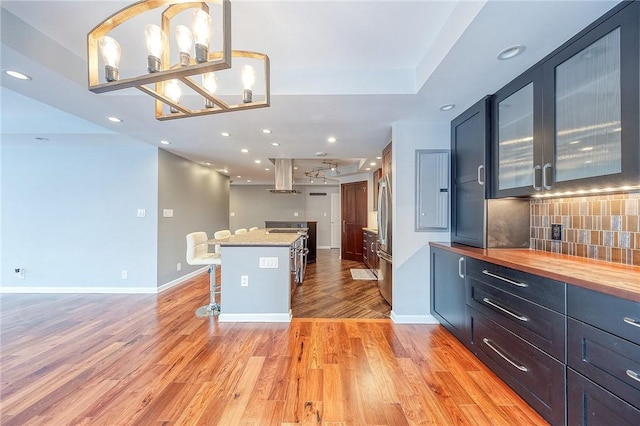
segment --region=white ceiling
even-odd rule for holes
[[[270,108],[161,122],[154,119],[153,99],[134,89],[97,95],[88,91],[86,71],[86,34],[106,17],[130,3],[118,1],[2,1],[2,42],[0,56],[2,69],[16,69],[33,77],[31,81],[19,81],[2,74],[2,142],[37,138],[87,140],[93,137],[129,138],[158,146],[164,138],[172,143],[162,147],[199,163],[209,162],[216,170],[226,169],[235,183],[273,183],[273,170],[269,158],[296,158],[300,175],[326,159],[337,159],[341,165],[356,164],[362,173],[366,167],[378,168],[381,149],[390,141],[392,123],[399,121],[449,121],[481,97],[494,92],[615,5],[618,1],[384,1],[232,0],[232,48],[264,52],[270,56],[272,95]],[[526,46],[523,54],[509,61],[495,60],[500,49],[517,44]],[[457,104],[452,111],[442,112],[437,108],[446,103]],[[115,115],[125,120],[118,124],[107,122],[107,115]],[[316,152],[327,152],[326,158],[316,159]],[[329,135],[338,138],[336,143],[326,142]],[[262,134],[264,127],[274,131],[269,135]],[[232,135],[226,138],[219,135],[224,130]]]

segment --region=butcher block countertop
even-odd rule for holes
[[[287,247],[292,245],[296,240],[300,238],[300,235],[296,233],[267,233],[270,229],[259,229],[254,231],[250,231],[244,234],[234,235],[226,239],[216,240],[210,240],[209,243],[218,243],[221,247],[228,246],[283,246]]]
[[[483,249],[452,243],[431,242],[429,245],[466,256],[563,282],[573,285],[597,291],[640,303],[640,267],[613,263],[573,256],[526,249]]]

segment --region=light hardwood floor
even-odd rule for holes
[[[203,274],[181,286],[157,295],[0,295],[0,375],[0,423],[4,425],[227,425],[421,425],[546,425],[538,415],[439,325],[397,325],[388,320],[295,318],[291,324],[221,324],[214,318],[195,318],[194,311],[208,299],[208,276]]]

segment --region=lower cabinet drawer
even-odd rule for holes
[[[466,285],[466,303],[481,313],[557,359],[565,362],[565,315],[559,313],[500,289],[474,279],[467,276]]]
[[[527,342],[467,305],[467,310],[469,315],[471,340],[474,353],[502,379],[511,387],[543,417],[553,425],[560,425],[565,423],[565,365],[539,349]]]
[[[567,371],[568,399],[568,425],[573,426],[585,425],[583,426],[606,426],[640,426],[640,410],[627,403],[568,367]]]
[[[572,368],[605,388],[626,401],[640,408],[640,346],[568,317],[568,365]]]

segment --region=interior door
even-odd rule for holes
[[[363,235],[362,228],[367,227],[367,181],[362,181],[341,185],[342,234],[341,243],[342,250],[341,253],[342,259],[363,262]]]

